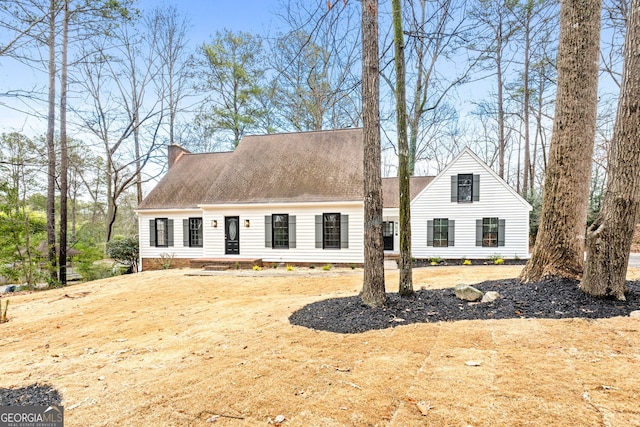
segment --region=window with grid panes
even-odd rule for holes
[[[340,213],[324,213],[323,216],[323,245],[325,249],[329,249],[333,248],[338,249],[341,247],[340,234]]]
[[[168,246],[168,219],[164,218],[155,220],[156,244],[157,247],[163,247]]]
[[[202,218],[189,218],[189,247],[203,247],[203,237],[202,228],[203,222]]]
[[[472,202],[473,196],[473,174],[458,174],[458,183],[457,198],[458,202]]]
[[[274,214],[272,217],[272,225],[273,247],[274,248],[286,249],[289,248],[289,214]]]
[[[498,247],[498,235],[499,225],[498,218],[483,218],[482,227],[482,247]]]
[[[433,223],[433,247],[447,247],[449,239],[448,238],[448,219],[436,218]]]

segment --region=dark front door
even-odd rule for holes
[[[394,249],[394,221],[384,221],[383,224],[383,242],[384,250],[393,251]]]
[[[225,254],[239,254],[239,217],[235,216],[236,217],[225,217]]]

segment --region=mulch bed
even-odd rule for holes
[[[10,388],[0,388],[0,406],[51,406],[53,405],[60,406],[62,399],[58,391],[51,386],[38,384],[33,384],[25,387],[12,389]]]
[[[421,267],[429,267],[452,266],[462,266],[467,259],[442,259],[436,262],[431,259],[416,259],[412,261],[412,267],[416,268]],[[502,261],[501,265],[525,265],[527,261],[526,259],[519,259],[507,258]],[[485,259],[469,259],[470,265],[496,265],[495,260]]]
[[[627,282],[626,302],[607,298],[594,298],[582,292],[578,287],[578,281],[563,279],[552,279],[530,284],[523,284],[515,279],[488,281],[473,286],[483,292],[496,291],[501,297],[495,301],[487,303],[471,303],[458,299],[454,294],[453,289],[419,290],[412,297],[402,298],[396,293],[387,293],[387,305],[382,308],[370,308],[362,303],[358,296],[322,300],[308,305],[293,313],[289,318],[290,323],[312,329],[341,333],[357,333],[415,323],[485,319],[544,318],[554,319],[569,318],[606,318],[618,316],[627,316],[631,311],[640,310],[640,282]]]

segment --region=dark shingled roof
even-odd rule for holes
[[[252,136],[245,136],[234,152],[194,154],[186,152],[179,157],[158,184],[140,204],[138,209],[195,208],[199,205],[206,204],[359,201],[363,201],[363,133],[361,128]],[[399,207],[398,178],[384,178],[382,183],[384,207]],[[412,200],[434,177],[411,177],[411,196]]]
[[[383,204],[385,208],[399,208],[399,182],[397,177],[391,177],[389,178],[383,178],[382,182]],[[435,178],[432,176],[417,176],[410,178],[410,200],[412,200]]]
[[[211,187],[202,201],[205,204],[299,202],[342,201],[363,200],[363,146],[362,129],[351,129],[251,136],[244,137],[236,149],[233,159],[229,162],[215,184]]]
[[[195,208],[201,204],[206,193],[219,176],[226,165],[231,162],[234,152],[223,152],[219,153],[211,153],[197,154],[185,153],[179,159],[168,171],[156,186],[144,199],[139,205],[138,209],[187,208]]]

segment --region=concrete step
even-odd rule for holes
[[[223,271],[228,270],[232,267],[229,265],[221,265],[218,264],[214,265],[204,265],[203,268],[204,270],[209,271]]]
[[[262,259],[256,258],[198,258],[194,259],[190,259],[190,268],[203,268],[207,266],[227,266],[227,269],[250,269],[257,265],[262,267],[263,263]]]

